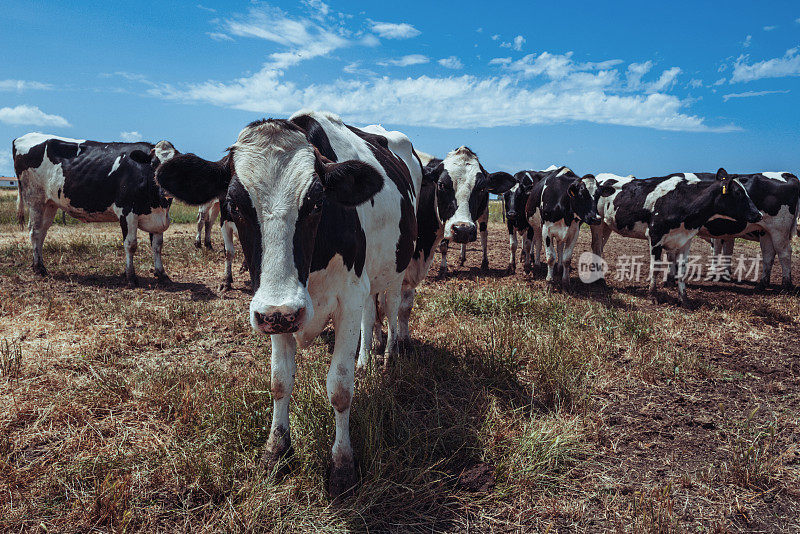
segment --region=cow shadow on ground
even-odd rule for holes
[[[217,294],[204,284],[189,282],[181,282],[170,279],[163,281],[153,277],[138,275],[138,288],[147,291],[151,290],[170,293],[189,292],[191,301],[210,301],[218,298]],[[88,287],[94,287],[106,289],[128,289],[127,280],[124,275],[88,274],[81,275],[71,274],[50,274],[52,279]]]
[[[471,494],[479,498],[504,481],[493,460],[497,455],[487,440],[486,424],[500,424],[497,413],[515,413],[525,420],[549,408],[534,401],[534,386],[522,380],[521,363],[510,354],[494,354],[486,350],[458,349],[457,353],[447,348],[413,339],[409,346],[387,362],[373,355],[367,372],[357,378],[350,420],[351,437],[361,478],[359,489],[336,511],[353,531],[385,531],[407,522],[410,509],[425,521],[427,531],[450,531],[464,518],[457,501]],[[332,347],[335,335],[331,328],[322,333],[323,341]]]

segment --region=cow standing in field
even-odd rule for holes
[[[335,331],[335,343],[327,379],[328,398],[334,410],[336,428],[329,486],[334,497],[353,487],[357,480],[349,432],[349,416],[353,396],[355,359],[366,304],[384,291],[390,330],[387,351],[393,350],[403,276],[414,252],[417,235],[416,209],[422,177],[421,167],[408,138],[394,131],[384,136],[348,126],[331,113],[301,112],[286,120],[262,120],[246,125],[222,162],[209,162],[191,154],[176,157],[159,168],[157,179],[164,188],[189,204],[201,204],[221,195],[237,227],[249,263],[254,292],[250,305],[250,323],[256,332],[272,335],[271,387],[273,396],[273,421],[263,458],[271,466],[291,451],[288,406],[294,384],[296,345],[308,346],[332,318]]]
[[[606,191],[604,187],[599,186],[594,176],[590,174],[580,177],[565,166],[548,172],[531,191],[525,210],[526,216],[532,228],[541,227],[548,267],[546,281],[554,285],[558,270],[561,274],[561,285],[565,287],[569,286],[572,253],[577,242],[581,223],[592,225],[599,224],[600,220],[597,213],[598,200]]]
[[[741,182],[728,174],[724,169],[719,169],[713,180],[703,180],[693,173],[677,173],[666,176],[643,179],[605,174],[598,175],[598,181],[605,190],[597,207],[603,223],[592,229],[592,249],[594,254],[602,256],[603,249],[613,231],[627,237],[649,240],[650,246],[650,296],[656,302],[656,262],[661,260],[663,252],[677,261],[677,281],[681,305],[688,305],[685,289],[685,276],[686,260],[692,240],[702,227],[720,220],[729,220],[742,223],[754,223],[761,220],[761,214],[753,203]]]
[[[444,224],[444,239],[440,244],[441,260],[439,274],[444,275],[447,271],[447,252],[449,240],[461,244],[460,262],[462,266],[466,260],[466,244],[476,241],[479,227],[483,254],[481,269],[488,270],[488,256],[487,251],[488,237],[487,233],[489,193],[496,194],[503,194],[515,185],[514,177],[505,172],[487,173],[480,163],[476,154],[463,146],[447,154],[444,160],[433,158],[427,163],[425,172],[430,174],[434,181],[444,183],[450,182],[455,193],[456,211]]]
[[[530,225],[525,214],[525,209],[529,195],[536,184],[551,171],[558,169],[558,166],[552,166],[543,171],[521,171],[513,175],[516,183],[510,190],[503,194],[503,201],[507,226],[509,234],[510,254],[509,265],[507,270],[510,274],[516,272],[516,252],[518,245],[518,239],[517,234],[523,238],[523,244],[519,260],[524,263],[525,273],[529,273],[533,265],[540,266],[542,241],[541,226],[534,228]]]
[[[791,240],[797,229],[797,217],[800,213],[800,182],[796,176],[787,172],[763,172],[754,174],[736,174],[731,176],[742,184],[756,207],[762,214],[762,219],[754,224],[720,217],[710,221],[700,229],[698,236],[714,240],[714,253],[723,276],[730,277],[730,262],[733,252],[734,238],[741,238],[759,242],[762,255],[762,272],[758,288],[763,289],[769,286],[773,264],[776,254],[780,260],[782,272],[782,286],[787,289],[792,287],[791,274]],[[715,175],[708,173],[696,173],[700,179],[710,181],[715,179]]]
[[[198,207],[197,233],[195,243],[195,248],[201,248],[202,236],[203,229],[205,229],[205,239],[204,246],[213,251],[211,239],[211,228],[218,215],[221,217],[220,224],[225,253],[225,272],[221,290],[226,291],[231,289],[233,283],[232,266],[235,255],[234,238],[236,227],[227,210],[223,209],[224,198],[216,198]],[[239,272],[247,271],[247,258],[246,257]]]
[[[427,164],[435,158],[427,154],[415,150],[423,169],[423,178],[417,208],[417,239],[413,255],[404,275],[401,301],[398,313],[398,330],[397,341],[399,346],[406,347],[410,344],[410,316],[414,301],[416,288],[426,277],[434,257],[434,251],[443,240],[445,223],[456,211],[456,201],[452,181],[446,173],[435,174]],[[362,325],[362,339],[358,365],[358,369],[365,369],[368,363],[371,349],[371,340],[366,336],[369,324]],[[379,305],[376,310],[377,314],[374,331],[375,337],[380,341],[382,337],[381,326],[384,305]]]
[[[168,280],[162,262],[163,233],[169,226],[169,208],[172,200],[165,196],[154,180],[155,167],[174,156],[176,152],[172,144],[164,140],[154,145],[147,143],[109,143],[72,139],[36,133],[30,133],[14,140],[12,150],[19,191],[18,204],[18,219],[22,225],[26,205],[30,212],[29,224],[33,253],[33,270],[42,276],[47,274],[42,255],[43,241],[58,209],[84,222],[118,222],[121,226],[126,256],[126,275],[129,287],[138,285],[132,258],[137,248],[137,229],[149,232],[154,259],[154,275],[161,280]]]

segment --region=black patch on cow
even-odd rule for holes
[[[318,226],[325,204],[333,204],[325,199],[325,194],[321,183],[315,178],[300,206],[293,239],[293,257],[299,280],[304,286],[306,285],[315,249],[315,242],[318,231]]]
[[[487,230],[487,223],[482,221],[482,222],[479,223],[479,230],[482,232],[486,232]]]
[[[228,189],[231,178],[231,170],[232,152],[217,162],[207,161],[191,153],[178,155],[161,165],[156,174],[156,178],[160,186],[185,202],[192,205],[200,205],[218,197]]]
[[[356,210],[352,208],[346,208],[334,202],[324,202],[320,222],[318,226],[310,272],[314,272],[325,269],[336,254],[341,255],[345,266],[348,270],[353,270],[358,278],[362,274],[366,256],[366,237]]]
[[[123,214],[119,219],[120,225],[124,242],[127,237],[128,231],[128,226],[126,218]]]
[[[337,156],[331,145],[326,132],[317,120],[307,115],[301,115],[292,119],[291,122],[295,124],[304,130],[306,137],[311,144],[316,147],[323,156],[334,162],[338,161]]]

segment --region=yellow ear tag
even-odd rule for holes
[[[575,198],[575,194],[573,190],[570,189],[568,193],[570,197]]]
[[[727,186],[725,185],[723,185],[722,192],[722,193],[724,196],[727,192]]]

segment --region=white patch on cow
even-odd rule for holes
[[[762,172],[761,174],[766,177],[773,180],[779,181],[785,183],[787,182],[786,178],[784,178],[783,174],[789,174],[786,172]]]
[[[477,177],[481,170],[478,158],[467,148],[463,146],[447,154],[444,160],[444,167],[450,176],[453,183],[457,205],[456,213],[446,221],[444,235],[445,239],[452,239],[453,235],[452,227],[456,224],[469,224],[475,227],[475,222],[472,218],[469,207],[469,199],[475,187]]]
[[[175,148],[170,141],[161,140],[154,146],[153,150],[156,157],[159,161],[159,163],[163,163],[170,160],[175,156],[177,152]]]
[[[109,173],[108,172],[108,176],[111,176],[119,167],[124,157],[124,155],[119,155],[115,160]]]
[[[656,214],[654,207],[657,201],[669,192],[673,191],[682,183],[695,183],[701,181],[694,173],[683,173],[669,178],[658,184],[654,189],[646,198],[644,204],[644,209],[645,209]]]
[[[556,170],[560,168],[560,166],[554,165],[550,165],[550,166],[542,171],[543,172],[548,172]]]
[[[563,167],[557,174],[556,176],[559,177],[571,171],[572,170],[567,167]]]
[[[45,142],[49,139],[55,139],[71,143],[75,143],[79,145],[86,142],[86,140],[81,140],[44,134],[37,132],[31,132],[20,137],[14,140],[14,146],[17,154],[24,155],[28,153],[33,147]]]

